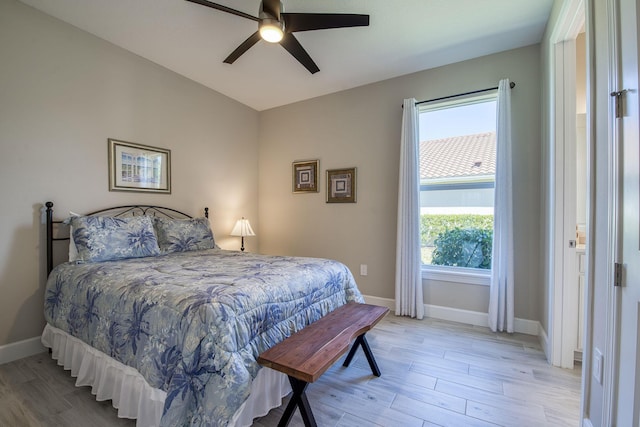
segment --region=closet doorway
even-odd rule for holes
[[[553,219],[552,236],[553,278],[550,293],[550,361],[553,365],[571,369],[581,362],[584,337],[585,288],[584,271],[586,258],[585,247],[586,238],[587,162],[586,101],[587,97],[586,70],[586,47],[584,29],[584,2],[580,0],[567,0],[563,28],[556,34],[554,49],[555,63],[554,67],[555,107],[553,159],[552,165]]]

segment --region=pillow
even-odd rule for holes
[[[78,260],[78,253],[76,245],[73,237],[73,233],[74,229],[69,220],[68,222],[64,221],[69,225],[69,238],[70,242],[69,245],[69,249],[68,260],[71,262]],[[77,217],[82,215],[70,211],[69,213],[71,217]]]
[[[154,223],[158,241],[159,248],[162,253],[166,253],[190,251],[196,250],[211,249],[216,247],[213,235],[207,218],[179,219],[160,218],[156,217]]]
[[[78,216],[69,218],[70,225],[73,229],[73,239],[78,253],[77,262],[93,262],[152,256],[160,254],[156,237],[154,233],[152,218],[145,216],[119,218],[102,216]]]

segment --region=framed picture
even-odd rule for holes
[[[327,170],[327,194],[326,203],[356,203],[356,168],[355,168],[341,169]]]
[[[109,185],[109,191],[153,192],[171,194],[171,152],[167,149],[159,148],[113,139],[108,139]]]
[[[299,161],[293,162],[293,192],[297,193],[319,192],[318,181],[319,160],[310,160],[308,161]]]

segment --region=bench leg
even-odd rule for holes
[[[296,407],[298,407],[304,422],[305,427],[317,427],[317,425],[307,398],[305,393],[308,383],[297,379],[291,376],[288,376],[293,392],[292,396],[278,424],[278,427],[286,427],[290,422]]]
[[[364,333],[357,337],[348,354],[343,365],[344,367],[348,367],[358,347],[361,346],[366,357],[373,374],[374,375],[380,377],[381,373],[378,367],[372,352],[365,337]]]

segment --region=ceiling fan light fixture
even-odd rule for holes
[[[286,13],[281,0],[261,0],[257,17],[251,15],[214,2],[210,0],[187,0],[187,1],[205,6],[250,20],[258,23],[258,30],[252,34],[224,59],[224,63],[231,64],[262,39],[271,43],[278,43],[313,75],[320,71],[317,65],[302,46],[293,33],[297,32],[341,28],[369,26],[369,15],[336,13]]]
[[[262,38],[264,40],[271,43],[277,43],[281,41],[284,35],[284,29],[282,23],[275,19],[267,18],[263,18],[260,23],[259,28],[260,35]]]

